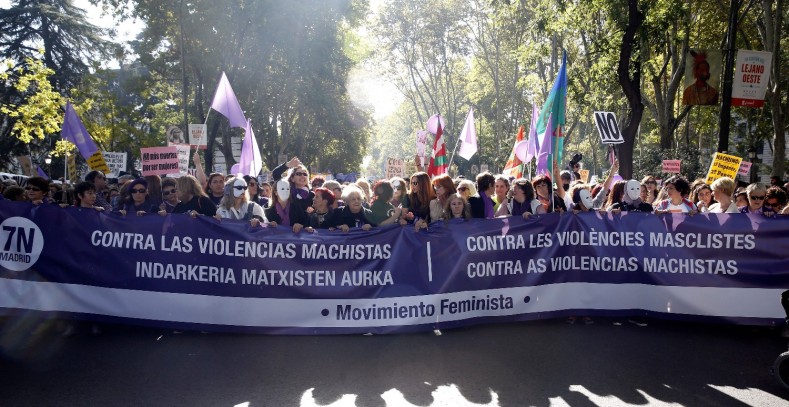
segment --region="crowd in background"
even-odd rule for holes
[[[554,164],[552,176],[542,175],[529,179],[482,173],[473,178],[443,174],[432,178],[425,172],[416,172],[407,180],[399,177],[378,180],[372,184],[364,179],[342,184],[319,176],[313,178],[297,157],[272,170],[273,181],[267,183],[256,177],[197,172],[196,176],[186,175],[175,178],[154,176],[138,177],[123,175],[111,182],[102,172],[90,171],[81,183],[71,186],[52,182],[40,177],[29,177],[22,186],[9,179],[0,184],[2,199],[94,209],[124,215],[183,214],[249,221],[252,226],[286,226],[297,232],[319,229],[342,230],[358,227],[364,229],[391,224],[412,225],[418,230],[428,228],[431,223],[455,219],[488,218],[511,216],[526,217],[554,212],[605,211],[609,212],[698,213],[753,213],[768,217],[788,216],[787,191],[789,184],[774,175],[769,186],[758,183],[747,184],[725,177],[708,184],[702,178],[690,182],[680,175],[671,176],[661,182],[652,174],[637,180],[625,180],[617,175],[618,163],[614,162],[606,177],[601,182],[584,182],[579,175],[581,161],[571,161],[564,170]],[[198,169],[203,168],[196,154],[194,160]]]

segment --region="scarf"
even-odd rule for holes
[[[276,211],[278,215],[281,219],[281,225],[286,226],[290,226],[289,211],[290,213],[290,204],[288,203],[287,207],[284,209],[278,199],[275,205]]]

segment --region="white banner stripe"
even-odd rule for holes
[[[520,287],[406,297],[367,299],[294,299],[248,298],[142,291],[68,284],[0,279],[0,307],[23,309],[97,314],[120,317],[174,322],[254,327],[355,327],[429,324],[437,321],[455,321],[469,318],[549,312],[572,309],[623,310],[637,309],[672,314],[740,318],[784,318],[779,301],[782,289],[658,286],[636,284],[565,283],[531,287]],[[398,310],[434,307],[433,314],[404,315],[382,319],[365,317],[365,313],[396,305]],[[512,302],[512,308],[462,310],[463,305],[469,305],[472,298],[478,303],[505,298]],[[340,309],[354,311],[342,319]],[[462,307],[459,312],[451,312],[452,305]]]

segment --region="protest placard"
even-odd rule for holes
[[[107,176],[111,178],[117,178],[120,172],[126,171],[127,153],[125,152],[103,152],[102,154],[107,165],[110,171]]]
[[[206,124],[189,124],[189,144],[199,149],[207,149],[207,128]]]
[[[93,154],[87,160],[88,165],[91,170],[96,170],[106,174],[110,173],[111,171],[104,158],[102,151],[98,150]]]
[[[168,146],[166,147],[159,147],[141,148],[142,176],[152,175],[179,174],[180,172],[177,146]]]
[[[673,173],[678,174],[680,173],[681,165],[681,160],[663,160],[662,163],[662,172],[665,173]]]
[[[391,157],[387,159],[385,171],[385,177],[389,179],[393,177],[404,177],[405,171],[405,160],[403,159]]]
[[[706,183],[710,184],[719,178],[724,177],[735,178],[742,162],[742,158],[718,152],[715,154],[706,178]]]

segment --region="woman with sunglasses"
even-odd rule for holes
[[[748,204],[740,208],[740,213],[761,213],[764,205],[767,189],[762,183],[751,183],[746,189],[747,198]]]
[[[241,177],[237,178],[233,177],[229,177],[224,186],[224,196],[218,208],[215,216],[218,220],[225,219],[232,219],[249,221],[251,226],[254,227],[267,223],[263,208],[256,203],[249,200],[248,187],[245,180]]]
[[[394,208],[401,207],[405,209],[409,208],[408,207],[407,194],[407,185],[406,181],[402,178],[398,177],[393,177],[390,181],[393,187],[393,196],[390,202]]]
[[[290,184],[290,201],[295,211],[302,213],[296,217],[300,219],[308,219],[309,215],[312,211],[312,202],[314,198],[314,194],[310,189],[310,180],[309,171],[296,156],[289,161],[275,168],[272,172],[272,176],[275,183],[283,178],[288,171],[287,180]]]
[[[263,196],[263,191],[261,187],[258,183],[257,179],[248,175],[244,175],[243,178],[247,185],[247,193],[248,193],[250,202],[255,202],[263,208],[267,208],[270,198]]]
[[[119,212],[124,215],[128,213],[134,213],[141,216],[147,213],[157,213],[159,210],[158,206],[153,204],[148,197],[148,183],[143,178],[139,178],[128,183],[129,198],[123,203]]]
[[[409,213],[407,216],[408,221],[412,220],[417,228],[426,227],[430,222],[430,202],[437,197],[432,187],[428,174],[424,172],[415,172],[410,179],[410,191],[407,197],[409,206],[408,207]]]
[[[655,178],[651,175],[647,175],[642,179],[641,184],[646,187],[647,191],[644,201],[649,204],[654,204],[657,197],[657,183]]]
[[[25,193],[27,200],[35,205],[39,205],[43,203],[53,203],[48,197],[49,189],[49,182],[42,177],[32,177],[27,179],[25,186]]]
[[[162,202],[159,206],[159,214],[163,216],[173,212],[173,211],[180,201],[177,192],[177,184],[176,179],[167,177],[162,180],[161,186],[162,190]]]

